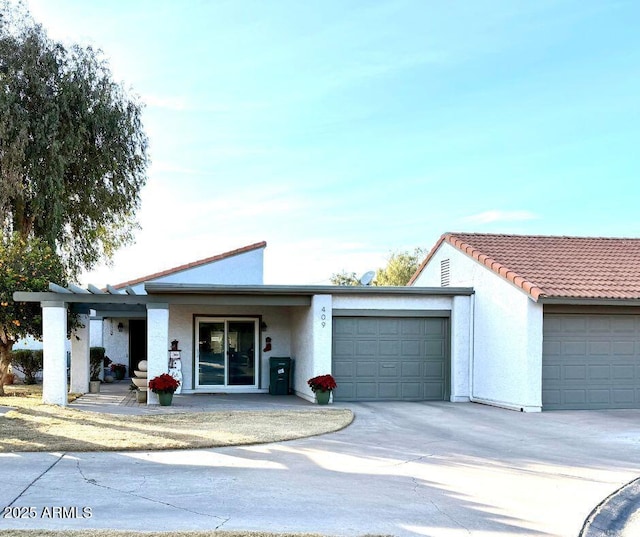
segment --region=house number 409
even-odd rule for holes
[[[321,326],[324,328],[326,325],[326,307],[322,307],[321,310],[320,321],[321,319]]]

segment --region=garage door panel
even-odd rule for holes
[[[609,356],[611,353],[611,341],[590,341],[589,344],[589,357],[591,358],[595,356]]]
[[[402,361],[401,364],[401,375],[404,377],[415,377],[417,378],[421,376],[422,370],[422,362],[418,361],[412,361],[414,362],[406,361]]]
[[[378,384],[374,382],[358,382],[355,384],[356,388],[355,398],[358,400],[374,400],[378,398]],[[337,391],[333,394],[337,395]]]
[[[398,382],[391,383],[385,382],[380,382],[378,385],[378,391],[376,399],[398,399],[400,396],[400,386]]]
[[[426,355],[429,356],[444,357],[445,353],[445,341],[426,341]]]
[[[568,365],[563,368],[563,373],[562,377],[566,380],[570,381],[577,380],[583,381],[587,379],[587,367],[583,365]]]
[[[543,409],[575,409],[640,408],[640,315],[625,315],[545,314],[543,332],[542,397]]]
[[[377,377],[378,365],[376,361],[369,360],[365,361],[356,361],[355,373],[357,377]]]
[[[392,335],[397,336],[399,333],[399,324],[398,320],[392,319],[386,320],[388,319],[381,319],[378,328],[378,334],[383,336],[386,335]]]
[[[357,333],[357,322],[355,319],[351,319],[345,318],[341,324],[334,326],[333,333],[334,337],[343,335],[347,336],[351,336]]]
[[[366,318],[334,317],[333,372],[339,388],[333,393],[335,401],[361,400],[444,400],[449,388],[449,363],[447,342],[448,334],[448,320],[444,318],[378,317]]]
[[[611,391],[608,389],[591,389],[587,391],[588,395],[588,400],[590,404],[599,405],[609,405],[611,402]]]
[[[400,343],[396,340],[380,340],[379,343],[379,355],[384,356],[400,356]]]
[[[428,323],[425,326],[425,334],[428,338],[433,339],[446,338],[447,334],[447,322],[445,319],[441,319],[440,322]]]
[[[562,333],[574,333],[586,334],[588,330],[588,319],[582,316],[575,316],[571,317],[566,317],[560,320],[560,324],[557,330]]]
[[[586,356],[587,352],[587,341],[566,341],[561,343],[561,351],[560,355]]]
[[[559,389],[552,389],[550,388],[543,391],[543,395],[542,399],[543,407],[546,405],[559,405],[562,403],[561,392]]]
[[[561,365],[543,365],[542,372],[542,377],[543,381],[548,380],[561,380]]]
[[[365,357],[376,356],[378,353],[378,340],[366,340],[362,340],[356,341],[356,355],[361,357]]]
[[[417,319],[403,319],[401,323],[401,334],[404,336],[420,336],[424,335],[425,331],[424,324],[421,320]]]
[[[340,390],[344,398],[349,399],[347,400],[352,400],[356,398],[355,388],[355,384],[351,382],[342,381],[340,384]],[[335,397],[335,391],[334,394]]]
[[[354,362],[350,361],[339,361],[337,360],[333,362],[333,371],[334,377],[337,376],[344,378],[353,377],[354,373]]]
[[[424,376],[427,378],[442,378],[444,374],[444,365],[440,362],[427,362],[424,366]]]
[[[398,343],[400,343],[401,349],[401,353],[403,357],[411,356],[416,357],[424,356],[424,352],[422,349],[421,341],[415,340],[402,340]]]
[[[543,341],[543,354],[547,356],[558,356],[562,354],[562,343],[559,341],[549,341],[548,339]]]
[[[383,362],[378,364],[378,376],[383,378],[388,377],[398,377],[400,373],[400,364],[396,362]]]
[[[377,335],[377,325],[374,319],[358,319],[357,324],[357,329],[356,333],[359,335]]]
[[[618,316],[612,320],[611,329],[616,333],[621,335],[625,334],[629,335],[633,337],[637,330],[637,321],[631,316]]]
[[[444,395],[442,385],[439,383],[424,383],[424,400],[444,400]]]
[[[614,365],[610,368],[612,373],[612,378],[617,381],[624,381],[626,380],[632,382],[634,381],[634,376],[635,369],[634,365]]]
[[[617,356],[626,356],[633,357],[637,353],[636,344],[632,341],[615,341],[613,344],[613,354]]]
[[[625,405],[633,404],[637,396],[638,390],[631,388],[626,389],[622,388],[617,388],[613,390],[613,399],[616,404],[620,404]]]
[[[590,366],[588,369],[588,375],[589,380],[595,381],[600,380],[609,380],[611,377],[611,367],[607,365],[601,365],[599,366]]]
[[[600,316],[594,315],[588,317],[588,329],[591,334],[603,333],[607,334],[611,332],[611,318],[608,316]]]
[[[351,357],[354,353],[355,344],[353,340],[334,339],[334,350],[333,352],[334,356],[344,356]]]

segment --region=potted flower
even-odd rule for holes
[[[111,372],[114,373],[115,378],[118,380],[123,380],[126,373],[126,367],[124,364],[116,363],[112,363],[110,367]]]
[[[325,375],[317,376],[308,380],[308,384],[313,392],[315,393],[317,402],[320,405],[324,405],[328,404],[332,392],[337,386],[334,378],[329,374]]]
[[[158,394],[159,401],[161,406],[167,406],[171,405],[173,395],[180,384],[180,382],[170,375],[166,373],[160,375],[155,377],[148,382],[148,386],[154,393]]]

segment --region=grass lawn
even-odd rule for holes
[[[127,416],[88,412],[41,403],[41,388],[29,386],[6,386],[7,395],[0,398],[0,452],[65,451],[109,451],[187,449],[242,445],[290,440],[337,431],[349,425],[353,419],[352,411],[345,409],[253,411],[194,412],[153,415]],[[125,533],[113,533],[114,535],[134,535]]]
[[[165,537],[169,536],[182,537],[327,537],[322,534],[298,533],[249,532],[229,531],[200,531],[142,532],[114,530],[0,530],[0,537]],[[388,535],[366,534],[361,537],[394,537]]]

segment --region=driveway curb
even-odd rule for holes
[[[578,537],[606,537],[621,536],[625,535],[625,529],[633,514],[640,509],[640,477],[626,484],[603,500],[599,505],[595,507],[586,520]]]

